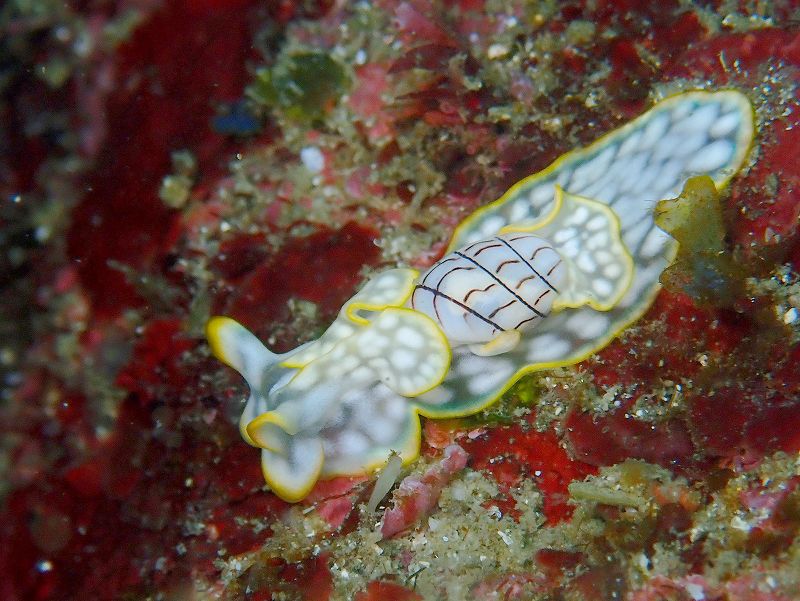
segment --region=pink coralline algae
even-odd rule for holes
[[[667,599],[726,599],[730,601],[791,601],[793,597],[774,591],[767,577],[749,576],[735,578],[721,587],[709,583],[701,576],[694,575],[675,579],[659,576],[653,579],[646,585],[640,589],[631,592],[629,599],[633,601],[653,601]]]
[[[698,2],[520,2],[391,0],[368,3],[225,0],[12,4],[0,17],[4,74],[0,81],[0,309],[2,400],[0,411],[0,598],[8,601],[135,598],[304,599],[576,599],[786,601],[798,598],[800,543],[800,231],[800,137],[800,40],[796,2],[742,3]],[[376,514],[363,511],[374,476],[322,480],[301,504],[286,504],[265,487],[255,451],[242,441],[235,425],[247,390],[211,358],[201,330],[210,314],[224,311],[248,325],[277,352],[318,337],[365,278],[384,267],[411,266],[424,270],[440,257],[456,224],[516,182],[633,119],[662,97],[696,88],[740,90],[756,108],[757,142],[746,167],[721,194],[725,252],[743,269],[726,303],[708,303],[667,285],[642,319],[602,350],[574,366],[529,375],[477,417],[422,421],[422,458],[408,466]],[[253,94],[257,72],[275,74],[283,64],[303,68],[303,56],[327,56],[343,74],[303,119],[290,100],[280,103]],[[214,118],[242,109],[254,128],[226,134],[214,129]]]
[[[392,506],[385,511],[381,522],[380,531],[384,538],[391,538],[406,529],[413,526],[434,509],[443,488],[451,478],[466,466],[468,457],[464,449],[457,445],[450,445],[444,449],[443,457],[419,476],[409,476],[403,479],[393,494],[391,502]]]

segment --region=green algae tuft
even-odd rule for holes
[[[342,66],[330,56],[320,53],[302,53],[284,56],[271,68],[262,68],[257,71],[255,81],[248,89],[248,95],[256,102],[278,110],[290,119],[303,122],[313,122],[321,119],[336,102],[347,87],[348,79]]]

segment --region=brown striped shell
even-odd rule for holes
[[[560,255],[548,241],[529,233],[513,232],[478,241],[451,253],[432,266],[417,282],[411,298],[411,307],[429,316],[437,322],[452,345],[488,343],[504,331],[529,329],[548,315],[552,305],[567,277],[567,267]]]

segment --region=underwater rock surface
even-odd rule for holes
[[[733,8],[726,3],[405,1],[366,3],[217,1],[110,2],[97,5],[15,1],[0,15],[3,37],[0,251],[0,370],[2,374],[0,597],[4,599],[607,599],[797,600],[800,587],[800,236],[799,14],[792,1]],[[423,421],[421,459],[404,469],[375,514],[362,514],[375,477],[321,480],[301,504],[288,505],[265,488],[255,451],[242,442],[236,427],[246,387],[212,358],[202,327],[212,313],[233,315],[279,353],[319,336],[369,274],[391,266],[426,268],[443,255],[456,224],[519,180],[635,118],[662,97],[692,89],[743,91],[755,106],[757,138],[748,166],[721,192],[694,192],[717,203],[714,241],[673,232],[685,255],[645,316],[604,349],[576,365],[527,375],[485,412],[466,418]]]

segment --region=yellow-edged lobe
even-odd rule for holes
[[[590,297],[585,297],[585,302],[570,304],[562,301],[560,297],[556,297],[551,308],[555,311],[567,308],[576,308],[585,305],[602,312],[608,311],[617,305],[627,292],[632,284],[635,265],[633,257],[621,237],[621,225],[618,215],[610,207],[596,200],[572,194],[566,193],[560,186],[556,186],[556,196],[561,198],[560,207],[567,203],[563,202],[568,195],[570,202],[585,205],[589,210],[602,212],[605,216],[612,228],[611,234],[615,242],[622,250],[622,262],[626,280],[626,284],[606,303],[601,303]]]
[[[342,318],[340,315],[337,319],[320,338],[314,341],[306,348],[290,356],[285,360],[280,363],[281,366],[292,369],[301,369],[326,354],[342,341],[355,333],[355,331],[345,336],[337,338],[334,342],[328,339],[331,328],[338,324]],[[330,345],[328,349],[323,352],[318,349],[324,343]]]
[[[412,415],[412,419],[409,420],[410,424],[409,431],[405,439],[397,446],[392,446],[390,450],[400,456],[403,466],[409,465],[419,457],[421,444],[421,426],[418,407],[410,405],[408,410]],[[326,472],[323,473],[323,478],[331,478],[341,476],[352,476],[375,471],[383,466],[386,462],[386,458],[385,454],[375,454],[374,458],[361,464],[358,469]]]
[[[552,223],[562,210],[569,210],[565,206],[565,197],[576,204],[584,204],[589,210],[602,212],[612,227],[612,235],[615,241],[622,249],[622,260],[627,282],[608,302],[604,303],[599,302],[590,296],[583,296],[580,302],[568,302],[559,295],[553,302],[551,310],[555,312],[568,308],[577,308],[587,305],[595,310],[603,312],[608,311],[615,307],[628,291],[633,281],[634,260],[621,236],[621,224],[618,216],[611,208],[599,201],[565,192],[561,186],[556,183],[553,206],[550,212],[541,219],[528,225],[509,225],[502,228],[500,234],[516,232],[534,233],[544,228]]]
[[[358,314],[359,310],[378,312],[394,305],[381,305],[360,301],[354,301],[346,305],[345,312],[348,319],[359,325],[365,326],[369,325],[370,321]],[[400,304],[406,300],[402,300]]]
[[[247,444],[254,447],[259,447],[255,440],[252,439],[247,431],[247,426],[249,425],[249,421],[247,424],[244,420],[240,419],[239,424],[239,428],[240,434]]]
[[[449,370],[452,359],[452,351],[446,336],[439,326],[428,316],[413,309],[404,307],[393,307],[386,309],[386,313],[397,313],[399,319],[405,320],[408,327],[414,327],[413,322],[416,321],[419,325],[428,330],[431,339],[437,340],[436,350],[441,361],[441,368],[438,374],[432,378],[425,386],[420,389],[406,393],[403,396],[415,397],[431,390],[440,384],[446,376]]]
[[[564,200],[563,190],[559,184],[554,185],[555,191],[553,202],[550,211],[545,215],[534,222],[519,224],[509,224],[500,229],[498,233],[502,234],[523,232],[526,233],[532,233],[543,228],[553,222],[561,211]],[[480,211],[487,207],[483,207],[477,211]],[[491,203],[488,207],[496,203]],[[506,197],[507,193],[501,199]],[[461,226],[458,227],[457,233]]]
[[[272,476],[269,469],[268,463],[265,459],[265,451],[262,451],[262,462],[261,460],[262,473],[267,484],[274,493],[283,500],[289,503],[297,503],[306,497],[312,490],[319,478],[324,462],[324,456],[321,452],[317,455],[316,464],[310,474],[304,481],[292,486],[288,483],[277,479]]]
[[[254,425],[258,418],[250,422],[245,428],[248,438],[253,441],[253,446],[271,451],[279,455],[285,455],[285,449],[269,440],[270,439],[262,435],[262,431],[265,426],[273,425],[280,428],[281,427],[271,421],[263,420]]]
[[[471,345],[470,350],[475,354],[481,356],[493,356],[507,352],[517,346],[521,338],[521,332],[518,330],[507,330],[499,334],[492,340],[481,345]]]
[[[391,448],[395,453],[400,456],[403,466],[409,465],[419,457],[421,444],[421,425],[419,415],[414,407],[409,407],[409,411],[413,414],[410,430],[406,439],[402,441],[398,448]],[[382,467],[385,462],[385,457],[377,459],[369,464],[366,469],[370,472]]]
[[[215,316],[210,318],[206,324],[206,336],[215,357],[230,367],[237,369],[232,358],[229,356],[229,349],[226,349],[224,333],[226,329],[243,328],[243,326],[231,318],[220,316]]]
[[[281,453],[281,451],[271,447],[269,442],[259,436],[259,432],[263,426],[268,424],[276,426],[291,436],[297,433],[297,428],[282,415],[276,411],[269,411],[260,415],[246,425],[246,430],[250,438],[255,442],[258,447],[267,449],[277,453]]]
[[[405,272],[405,281],[403,282],[398,295],[391,302],[378,304],[366,301],[358,300],[359,292],[349,302],[345,304],[344,311],[346,315],[351,321],[360,325],[369,325],[369,320],[356,313],[361,310],[377,312],[390,307],[400,306],[406,302],[413,291],[415,279],[419,276],[419,272],[415,269],[407,268],[402,270]]]
[[[414,283],[419,274],[417,270],[410,268],[402,268],[405,277],[398,295],[390,302],[381,304],[358,300],[363,289],[355,294],[342,308],[336,321],[340,321],[343,315],[350,322],[359,326],[368,326],[371,321],[357,314],[359,310],[379,312],[388,308],[402,305],[407,301],[413,291]],[[289,357],[279,364],[284,367],[300,369],[322,356],[325,352],[307,359],[307,349],[294,356]],[[341,337],[331,348],[343,340]],[[359,330],[355,330],[350,336],[357,334]],[[399,271],[402,269],[398,268],[393,271]]]

